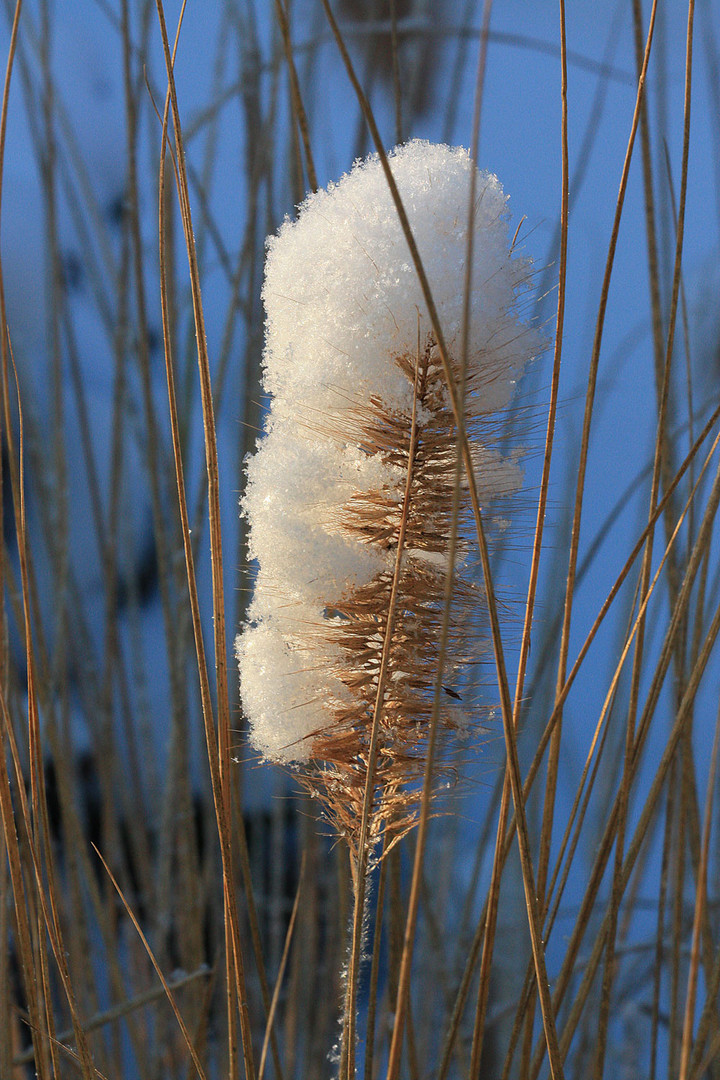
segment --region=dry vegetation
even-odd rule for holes
[[[482,33],[492,4],[472,4],[430,33],[424,4],[340,3],[338,41],[327,5],[275,1],[272,26],[263,5],[229,1],[190,48],[208,83],[202,109],[185,117],[169,76],[176,27],[157,1],[98,2],[121,83],[125,129],[112,135],[121,170],[118,202],[102,205],[80,118],[63,98],[52,47],[63,5],[5,3],[9,49],[0,167],[12,167],[12,134],[25,125],[39,165],[45,292],[25,286],[22,333],[6,306],[17,265],[4,241],[2,317],[4,623],[0,803],[7,856],[0,867],[0,1024],[0,1077],[278,1077],[407,1077],[720,1076],[720,970],[715,743],[720,585],[714,524],[720,495],[717,389],[716,344],[696,340],[681,272],[692,131],[689,122],[692,53],[673,39],[655,68],[654,7],[627,0],[622,9],[637,38],[636,106],[627,113],[627,158],[612,180],[618,203],[596,264],[593,346],[563,356],[568,241],[573,237],[564,178],[557,191],[557,236],[538,275],[539,304],[554,343],[507,418],[508,438],[534,444],[524,521],[489,558],[482,517],[476,518],[477,579],[491,581],[486,701],[500,704],[483,746],[444,747],[444,765],[462,778],[376,866],[361,850],[354,919],[349,856],[290,777],[263,778],[244,745],[231,646],[251,585],[235,510],[244,459],[258,431],[263,239],[304,192],[349,166],[323,122],[322,98],[355,78],[354,153],[422,131],[423,115],[442,116],[447,140],[470,143],[473,130],[460,130],[460,88],[484,87],[485,60],[509,41]],[[612,450],[590,441],[600,413],[623,405],[608,389],[603,330],[614,303],[611,279],[626,212],[640,216],[650,295],[630,317],[653,328],[628,348],[655,377],[646,408],[654,433],[649,455],[639,441],[625,457],[616,501],[588,532],[582,515],[606,498],[594,460]],[[568,165],[564,9],[560,2],[553,49],[560,117],[553,150],[571,180],[594,162]],[[685,78],[666,82],[667,112],[644,110],[645,73],[662,81],[667,51]],[[242,197],[228,209],[217,176],[232,165]],[[701,26],[706,70],[718,69],[709,15]],[[89,372],[103,364],[109,389],[100,403]],[[202,20],[180,30],[177,72],[189,61],[186,37]],[[679,162],[673,184],[662,166],[665,139]],[[613,69],[596,68],[598,109]],[[560,393],[563,364],[583,396]],[[532,63],[539,43],[526,42],[518,63]],[[82,262],[68,258],[66,219]],[[624,208],[629,175],[642,195]],[[81,265],[83,304],[72,294]]]

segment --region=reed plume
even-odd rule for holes
[[[367,775],[370,741],[393,586],[397,591],[381,696],[370,843],[386,828],[391,839],[412,825],[434,695],[455,489],[457,431],[437,343],[379,160],[374,155],[325,191],[315,192],[269,242],[263,295],[266,312],[264,387],[273,397],[259,449],[248,465],[242,508],[249,525],[249,549],[258,566],[254,598],[237,644],[242,696],[253,746],[270,760],[297,764],[300,776],[352,850],[357,844]],[[466,424],[479,493],[483,503],[516,492],[522,480],[516,454],[503,456],[496,445],[495,415],[509,403],[516,381],[540,344],[537,333],[519,320],[519,308],[529,276],[529,262],[508,249],[507,200],[495,176],[477,173],[469,341],[465,362],[461,356],[466,237],[473,164],[466,151],[415,140],[396,149],[389,158],[433,294],[457,381],[464,377]],[[473,573],[465,484],[460,491],[458,564],[454,576],[451,627],[444,658],[440,725],[448,730],[468,730],[476,705],[468,676],[484,650],[477,619],[484,594]]]

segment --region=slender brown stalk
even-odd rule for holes
[[[664,680],[667,673],[695,580],[711,531],[720,500],[720,470],[715,475],[695,545],[688,559],[686,571],[666,633],[643,711],[638,724],[633,753],[632,770],[637,769]],[[623,875],[623,890],[652,815],[670,760],[680,741],[698,683],[703,672],[720,626],[719,608],[707,634],[703,648],[688,683],[659,767],[642,811],[641,819],[624,862]],[[573,931],[568,944],[564,961],[556,983],[554,1006],[558,1010],[567,991],[575,961],[612,847],[616,830],[620,796],[618,795],[609,814]],[[588,993],[603,946],[609,920],[606,916],[603,933],[596,937],[592,957],[583,980],[584,994]],[[581,999],[576,998],[564,1030],[562,1044],[567,1050],[581,1012]],[[531,1076],[536,1078],[545,1052],[542,1045],[534,1055]]]
[[[693,1047],[692,1041],[700,962],[700,938],[703,916],[707,902],[707,879],[712,822],[713,800],[716,778],[716,770],[720,740],[720,708],[716,720],[714,740],[711,753],[705,807],[701,855],[695,897],[694,913],[686,1001],[679,1074],[679,1080],[687,1080]]]
[[[162,985],[138,994],[130,1000],[124,1001],[98,1013],[84,1022],[86,1032],[98,1030],[111,1023],[127,1018],[135,1011],[144,1008],[158,999],[166,996],[166,991]],[[207,967],[203,966],[198,970],[179,976],[168,981],[167,985],[172,992],[203,979],[208,979],[211,973]],[[33,1050],[15,1056],[12,1061],[13,1066],[27,1065],[33,1061]],[[56,1037],[59,1044],[65,1043],[73,1038],[72,1028],[58,1032]]]
[[[595,1076],[602,1077],[610,1010],[610,995],[615,966],[614,953],[616,927],[621,896],[618,884],[622,864],[626,814],[630,788],[628,771],[630,765],[643,657],[645,620],[638,625],[632,676],[626,735],[626,747],[622,786],[622,801],[616,841],[611,908],[611,921],[602,987]],[[662,476],[667,474],[669,466],[668,457],[667,419],[670,382],[670,364],[673,353],[672,345],[677,307],[677,294],[671,304],[667,351],[657,374],[659,396],[656,441],[650,499],[650,515],[656,505]],[[648,536],[641,573],[641,596],[646,594],[651,570],[653,533]],[[676,572],[674,555],[671,552],[668,577],[671,604],[676,593]],[[650,240],[652,198],[647,196],[649,264],[653,270],[654,236]],[[680,669],[678,673],[678,691],[682,686],[682,647],[679,643],[676,664]],[[678,223],[678,243],[676,251],[676,273],[679,266],[682,248],[682,229]],[[642,140],[643,158],[646,174],[649,157],[646,135]],[[670,530],[672,507],[669,503],[666,518],[666,529]],[[654,306],[659,302],[656,279],[652,297]],[[689,145],[689,125],[685,126],[685,145]],[[655,328],[659,315],[654,310],[653,323]],[[645,182],[648,193],[649,177]],[[641,135],[645,127],[644,122],[641,126]]]
[[[714,614],[696,664],[688,680],[688,685],[659,765],[652,783],[624,863],[622,883],[625,888],[644,840],[673,758],[677,751],[690,715],[695,695],[709,658],[720,633],[720,605]],[[592,953],[586,965],[582,983],[574,999],[562,1038],[564,1048],[569,1047],[596,971],[605,943],[609,920],[606,915],[596,938]],[[541,1059],[537,1054],[531,1075],[536,1076]]]
[[[374,927],[372,938],[373,942],[369,983],[369,996],[366,1028],[365,1047],[364,1080],[373,1080],[373,1066],[375,1058],[376,1022],[380,968],[380,953],[387,872],[389,860],[385,857],[388,853],[387,846],[387,832],[384,832],[377,893]]]
[[[556,690],[556,695],[560,694],[565,683],[569,645],[569,639],[583,500],[589,445],[590,431],[599,363],[610,284],[635,139],[640,117],[653,38],[658,0],[654,0],[651,13],[641,72],[638,81],[636,100],[620,183],[604,275],[588,376],[588,383],[583,424],[570,549],[570,553]]]
[[[201,1080],[206,1080],[206,1075],[196,1051],[191,1037],[175,1000],[174,994],[159,965],[152,949],[134,913],[110,868],[97,848],[95,850],[106,872],[116,890],[158,976],[181,1030],[197,1073]]]
[[[67,958],[59,922],[53,877],[49,875],[46,897],[41,855],[33,834],[33,810],[26,797],[19,751],[3,696],[0,694],[0,705],[10,756],[14,770],[20,808],[19,816],[22,820],[34,879],[34,891],[26,900],[31,908],[38,907],[34,912],[39,931],[47,933],[70,1011],[82,1074],[89,1080],[94,1080],[96,1074],[84,1029],[80,1022],[74,990],[67,963]],[[47,1032],[51,1058],[54,1066],[57,1049],[51,1005],[47,948],[42,947],[38,957],[33,963],[29,977],[35,980],[40,966],[40,991],[38,996],[40,1008],[44,1007],[46,1024],[41,1019],[34,1035]],[[45,1057],[41,1050],[41,1061]]]
[[[402,90],[399,60],[399,48],[397,24],[397,0],[390,0],[391,40],[393,87],[393,91],[395,110],[395,140],[398,145],[403,141]]]
[[[42,992],[37,986],[32,945],[33,928],[23,897],[22,873],[20,867],[20,852],[17,833],[14,823],[9,784],[3,782],[3,823],[12,878],[23,973],[33,1033],[33,1042],[36,1049],[36,1067],[41,1080],[50,1075],[47,1043],[42,1037],[45,1025],[41,1018]],[[9,339],[3,273],[0,261],[0,355],[2,362],[3,411],[4,440],[7,444],[15,511],[17,521],[20,495],[19,484],[11,442],[11,426],[9,399]],[[5,150],[10,86],[16,49],[22,0],[16,0],[3,89],[2,110],[0,117],[0,181],[4,174]],[[4,725],[9,730],[9,719],[6,715],[5,692],[3,687],[2,698]],[[2,561],[2,584],[5,584],[5,557],[3,544]],[[26,623],[26,642],[29,655],[31,650]],[[0,183],[0,201],[2,197],[2,183]],[[5,634],[3,633],[3,651],[5,648]],[[4,762],[3,779],[6,773],[6,767]],[[3,739],[3,759],[5,754]]]
[[[562,351],[566,292],[569,213],[569,183],[567,68],[567,44],[564,0],[559,1],[560,28],[561,166],[560,249],[558,275],[558,298],[552,375],[543,465],[524,621],[514,701],[513,720],[517,729],[522,706],[525,676],[529,655],[543,534],[547,505],[557,409]],[[560,748],[561,726],[559,722],[554,730],[549,749],[539,853],[537,889],[540,900],[544,901],[551,840]],[[532,1036],[535,999],[533,995],[527,1009],[525,1047],[528,1054]],[[508,802],[504,788],[500,814]],[[505,824],[502,820],[503,836]],[[499,892],[499,874],[497,888]]]
[[[184,161],[180,120],[173,75],[173,60],[169,47],[162,0],[157,0],[157,10],[161,29],[168,85],[164,114],[160,178],[160,229],[161,295],[163,303],[163,326],[169,399],[179,502],[194,634],[195,638],[208,752],[223,866],[223,890],[226,924],[226,947],[228,1006],[228,1037],[230,1076],[236,1076],[235,1002],[239,1007],[246,1080],[254,1077],[251,1037],[234,884],[231,826],[230,733],[224,610],[222,587],[222,552],[220,530],[218,465],[208,357]],[[212,560],[216,679],[218,707],[218,732],[216,736],[204,646],[185,493],[168,324],[167,297],[165,286],[163,208],[165,148],[169,113],[171,107],[176,141],[176,158],[180,184],[179,190],[190,270],[196,326],[206,448]]]
[[[238,856],[247,905],[247,913],[254,957],[260,982],[260,988],[266,1015],[269,1016],[272,1001],[263,954],[257,907],[253,887],[247,836],[244,819],[240,810],[241,801],[240,788],[240,771],[239,768],[234,778],[233,792],[234,796],[233,807],[237,824],[238,848]],[[284,1080],[276,1032],[272,1024],[268,1029],[274,1068],[277,1080]],[[303,850],[303,860],[307,853]]]
[[[720,1034],[716,1033],[711,1040],[711,1044],[706,1050],[706,1044],[710,1035],[713,1019],[716,1023],[716,1007],[717,995],[720,988],[720,953],[715,959],[711,975],[707,982],[705,1003],[697,1027],[688,1074],[693,1080],[699,1080],[715,1057],[720,1040]]]
[[[32,815],[27,804],[17,751],[7,713],[4,687],[0,695],[5,723],[16,771],[28,845],[32,859],[38,908],[37,942],[39,949],[41,991],[39,995],[27,987],[29,1001],[35,1013],[38,1035],[44,1028],[39,1014],[44,1002],[50,1037],[49,1053],[54,1063],[57,1052],[52,1039],[54,1027],[49,1010],[51,999],[45,929],[48,935],[70,1011],[83,1077],[91,1080],[95,1072],[87,1040],[79,1018],[77,1003],[69,971],[57,905],[57,890],[50,842],[34,673],[34,662],[30,618],[30,592],[28,571],[24,471],[24,430],[17,375],[13,360],[19,418],[20,446],[17,462],[10,436],[11,430],[9,376],[9,343],[3,279],[0,266],[0,355],[2,359],[2,390],[5,437],[10,466],[16,531],[20,558],[27,669],[30,771]],[[0,116],[0,180],[3,174],[8,103],[21,7],[16,3],[3,94],[2,112]],[[40,1073],[48,1067],[43,1047],[40,1051],[37,1067]],[[25,973],[28,980],[34,979],[38,967],[27,965]],[[5,833],[13,843],[8,820],[3,815]],[[41,859],[47,876],[47,897]]]
[[[371,816],[379,745],[380,724],[383,711],[389,668],[390,653],[396,616],[403,559],[417,446],[417,411],[421,369],[421,359],[418,345],[418,355],[416,359],[411,423],[408,450],[407,472],[399,525],[396,556],[381,654],[367,762],[362,809],[356,852],[351,852],[353,875],[354,903],[350,959],[348,967],[343,1018],[343,1039],[340,1072],[341,1079],[347,1074],[347,1080],[354,1080],[356,1001],[362,941],[370,839]]]
[[[425,776],[423,782],[421,809],[416,838],[416,846],[401,960],[394,1014],[394,1023],[387,1072],[387,1080],[393,1080],[398,1076],[404,1032],[405,1017],[410,1009],[410,977],[417,922],[424,852],[426,844],[435,750],[443,679],[443,666],[448,643],[451,603],[458,531],[462,427],[458,429],[451,529],[449,542],[448,565],[441,631],[438,663],[435,681],[433,708],[426,758]]]
[[[290,80],[292,107],[295,119],[300,132],[305,156],[305,165],[311,192],[317,190],[318,184],[311,146],[307,114],[304,108],[296,66],[294,60],[292,43],[290,34],[288,14],[284,0],[275,0],[275,7],[276,15],[281,31]]]
[[[592,780],[586,792],[583,809],[579,817],[562,880],[556,891],[555,884],[563,858],[568,837],[577,808],[589,765],[600,730],[609,714],[617,689],[625,660],[644,620],[649,602],[683,524],[700,486],[699,481],[710,463],[712,456],[720,441],[719,435],[704,462],[700,477],[694,486],[679,520],[669,540],[669,546],[665,551],[631,629],[627,636],[620,660],[613,675],[605,701],[601,710],[594,736],[573,805],[552,878],[549,892],[554,894],[554,903],[545,925],[545,939],[548,940],[557,915],[577,843],[592,785]],[[610,941],[615,932],[618,898],[614,895],[622,896],[627,883],[623,876],[623,862],[617,864],[613,881],[613,892],[607,918],[609,928],[606,941]],[[638,763],[634,742],[630,748],[625,774],[625,782],[629,789]],[[620,823],[627,796],[621,786],[614,809]],[[593,778],[599,763],[599,753],[595,763]],[[608,730],[606,725],[603,735],[603,744]]]
[[[657,508],[650,523],[646,526],[633,548],[618,577],[609,592],[581,648],[561,694],[539,740],[524,784],[523,797],[526,802],[540,768],[559,710],[563,705],[593,641],[605,618],[643,547],[650,529],[655,526],[671,495],[675,491],[703,443],[720,419],[719,405],[706,424]],[[446,1076],[472,976],[481,948],[487,911],[487,900],[479,918],[453,1008],[452,1020],[442,1055],[439,1074],[441,1080]],[[514,834],[514,819],[506,832],[502,853],[502,866],[507,859]]]
[[[269,1007],[258,1070],[258,1080],[262,1080],[276,1012],[285,971],[292,941],[305,877],[306,861],[303,853],[297,888],[289,921],[283,951],[272,997]]]

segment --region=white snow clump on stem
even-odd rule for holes
[[[420,364],[419,351],[440,371],[424,297],[378,156],[371,156],[330,187],[313,193],[268,242],[263,297],[266,313],[264,389],[273,396],[264,435],[247,468],[247,488],[240,505],[249,525],[249,554],[259,565],[248,621],[236,643],[243,703],[254,747],[266,758],[281,762],[308,761],[319,735],[326,735],[356,693],[344,673],[348,662],[336,640],[348,615],[338,615],[338,602],[394,570],[393,543],[371,541],[343,525],[349,503],[363,493],[382,492],[387,503],[402,502],[407,470],[369,441],[357,421],[365,402],[380,402],[387,417],[411,416],[415,382],[397,361],[403,357]],[[529,261],[509,251],[507,201],[497,177],[478,172],[473,224],[474,244],[466,406],[469,424],[508,405],[517,379],[539,346],[538,334],[518,320],[518,300],[527,288]],[[465,150],[416,140],[395,149],[389,159],[430,286],[449,353],[460,363],[469,199],[473,163]],[[474,444],[482,499],[516,491],[521,480],[517,464],[483,442]],[[442,556],[420,537],[407,555],[429,571],[444,574]],[[417,410],[419,434],[433,417],[421,398]]]

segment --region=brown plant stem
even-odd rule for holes
[[[237,1076],[236,1012],[239,1007],[243,1055],[246,1080],[253,1080],[255,1074],[238,916],[234,887],[230,767],[230,732],[219,503],[219,477],[211,382],[184,158],[181,127],[173,73],[174,56],[170,52],[162,0],[156,0],[161,31],[168,83],[163,120],[160,178],[160,260],[165,358],[178,495],[207,745],[222,861],[226,940],[226,979],[228,1014],[228,1045],[230,1078]],[[169,331],[165,267],[163,213],[165,150],[170,109],[172,110],[180,200],[190,271],[204,421],[211,540],[218,730],[216,735],[199,606],[185,490]]]
[[[366,770],[365,788],[356,855],[352,856],[354,901],[351,949],[348,967],[343,1016],[343,1026],[340,1077],[354,1080],[355,1072],[354,1058],[355,1053],[356,1003],[362,941],[366,884],[369,853],[369,833],[378,749],[378,740],[389,666],[390,650],[396,614],[400,578],[410,504],[410,497],[417,440],[417,410],[420,373],[420,343],[416,361],[407,473],[401,513],[395,563],[379,672]]]

